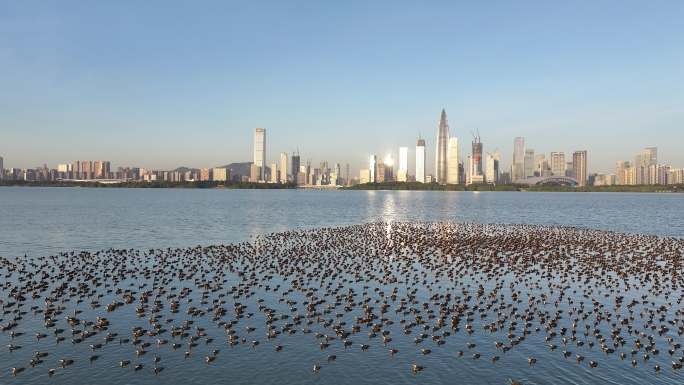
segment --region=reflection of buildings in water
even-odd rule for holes
[[[395,198],[393,193],[387,193],[384,197],[382,217],[382,221],[388,221],[396,220],[397,213],[396,211]]]

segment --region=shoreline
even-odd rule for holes
[[[347,187],[343,186],[336,187],[322,186],[299,186],[292,183],[283,184],[267,183],[237,182],[134,182],[104,183],[96,181],[82,182],[38,182],[16,181],[0,181],[0,187],[63,187],[101,188],[178,189],[228,189],[261,190],[312,190],[335,191],[414,191],[459,192],[607,192],[630,193],[684,193],[684,185],[624,185],[573,187],[569,186],[547,185],[532,186],[515,184],[497,185],[482,184],[466,186],[462,185],[442,185],[435,183],[426,184],[397,182],[361,184]]]
[[[554,185],[537,185],[507,184],[503,185],[481,184],[475,184],[467,186],[463,185],[442,185],[435,183],[426,184],[413,182],[391,182],[387,183],[371,183],[342,188],[343,190],[376,191],[452,191],[475,192],[620,192],[643,193],[684,193],[684,185],[630,185],[596,186],[577,187]]]

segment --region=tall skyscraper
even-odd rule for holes
[[[565,157],[563,152],[551,152],[551,171],[554,176],[565,176],[566,166]]]
[[[369,161],[370,179],[370,183],[375,183],[377,180],[377,156],[375,155],[371,155]]]
[[[265,181],[266,179],[265,175],[266,163],[266,132],[265,128],[256,128],[254,136],[254,164],[261,169],[258,170],[259,176],[259,181]]]
[[[525,151],[525,142],[524,137],[516,137],[514,140],[514,145],[513,160],[511,170],[511,176],[514,182],[518,180],[524,179],[525,171],[524,163]]]
[[[534,176],[535,166],[534,162],[535,158],[535,153],[534,149],[525,149],[525,150],[524,162],[525,178],[529,178]]]
[[[422,183],[426,183],[425,154],[425,140],[421,138],[417,139],[416,152],[416,157],[415,161],[416,173],[415,171],[416,177],[416,182]]]
[[[578,182],[580,187],[583,187],[587,185],[587,150],[581,151],[575,151],[573,154],[573,162],[574,177]]]
[[[447,184],[459,184],[459,157],[460,157],[458,145],[458,138],[456,137],[449,138],[447,156]]]
[[[476,135],[472,143],[472,157],[471,159],[473,168],[472,173],[473,176],[483,176],[483,167],[482,163],[483,153],[483,146],[480,139],[479,135]]]
[[[293,176],[293,182],[298,185],[300,181],[299,174],[301,172],[300,167],[301,165],[299,152],[297,151],[292,154],[291,159],[291,168]]]
[[[447,157],[449,134],[449,128],[447,120],[447,116],[445,111],[443,108],[441,115],[437,133],[436,152],[436,170],[435,168],[437,182],[441,184],[447,184],[447,172],[448,162]]]
[[[349,163],[346,164],[345,181],[345,185],[347,186],[351,186],[350,171],[350,167]]]
[[[289,180],[288,160],[288,156],[286,152],[281,152],[280,157],[280,165],[279,176],[278,181],[281,183],[287,183]]]
[[[381,182],[380,178],[382,178],[382,182],[390,182],[394,181],[394,161],[391,154],[389,154],[382,160],[378,160],[378,170],[376,174],[376,178],[378,182]]]
[[[4,176],[4,162],[3,157],[0,156],[0,178],[1,180]]]
[[[408,179],[408,147],[399,147],[399,167],[397,177],[397,181],[402,182],[406,182]]]

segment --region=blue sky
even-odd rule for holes
[[[590,171],[611,172],[616,159],[630,159],[646,145],[659,146],[660,160],[684,168],[684,1],[490,1],[486,2],[346,1],[201,2],[147,1],[19,1],[0,2],[0,153],[7,167],[29,167],[81,159],[108,159],[118,165],[170,168],[180,165],[203,167],[250,160],[253,128],[267,127],[268,158],[274,159],[279,152],[299,149],[304,160],[350,163],[354,170],[364,166],[369,153],[385,154],[405,144],[412,149],[419,134],[427,139],[429,169],[433,168],[435,135],[440,109],[447,109],[452,134],[461,138],[461,152],[467,153],[472,129],[479,129],[486,151],[500,149],[504,165],[510,164],[514,136],[522,136],[537,152],[588,150]]]

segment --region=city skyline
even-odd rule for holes
[[[342,174],[341,163],[335,162],[331,168],[328,160],[321,161],[318,167],[312,166],[310,158],[302,167],[299,152],[293,152],[288,160],[288,152],[281,152],[279,158],[267,163],[266,128],[255,128],[252,146],[253,158],[251,162],[241,162],[212,167],[193,168],[181,167],[170,170],[147,169],[143,167],[119,167],[114,170],[110,161],[98,160],[76,160],[72,162],[58,164],[56,168],[41,167],[22,169],[13,167],[4,169],[4,159],[0,155],[0,180],[33,182],[58,181],[97,181],[101,183],[142,182],[216,182],[224,183],[243,182],[335,187],[369,183],[400,182],[436,183],[441,185],[504,184],[533,185],[541,183],[570,184],[579,187],[621,185],[663,185],[684,183],[684,169],[675,167],[668,163],[658,162],[658,147],[648,146],[634,156],[634,161],[624,160],[615,161],[615,173],[603,173],[591,172],[588,167],[588,150],[576,150],[568,155],[568,162],[563,151],[551,151],[548,160],[545,153],[537,153],[531,148],[525,148],[525,137],[515,137],[510,171],[501,170],[501,155],[498,149],[485,152],[479,130],[472,132],[471,152],[462,160],[458,137],[450,135],[445,110],[441,110],[435,143],[436,170],[441,168],[446,175],[441,182],[436,175],[425,174],[425,141],[419,135],[415,149],[413,175],[409,166],[409,151],[407,146],[398,147],[398,165],[394,161],[391,151],[383,158],[371,153],[367,169],[359,168],[358,179],[351,176],[349,162],[345,166],[346,172]]]
[[[40,176],[35,180],[74,179],[117,179],[183,181],[231,181],[231,173],[241,181],[280,183],[291,182],[302,185],[339,184],[393,181],[406,182],[414,180],[423,183],[436,182],[440,184],[523,183],[533,182],[534,178],[561,177],[575,178],[580,188],[597,179],[598,185],[629,184],[671,184],[667,176],[671,169],[678,173],[672,176],[678,181],[681,170],[666,162],[658,162],[658,148],[653,146],[648,146],[635,156],[633,162],[618,159],[612,172],[604,173],[591,170],[588,165],[588,150],[575,150],[566,157],[564,151],[551,151],[547,160],[545,152],[535,154],[535,149],[526,148],[524,137],[515,137],[509,171],[502,169],[500,150],[484,151],[479,131],[471,132],[473,139],[470,154],[461,152],[458,137],[450,135],[445,109],[441,110],[435,142],[435,171],[441,166],[438,158],[444,145],[444,156],[442,166],[446,177],[441,183],[438,176],[426,172],[425,140],[419,136],[413,157],[409,157],[409,147],[403,146],[388,152],[384,157],[371,154],[369,168],[358,168],[358,180],[350,176],[350,165],[346,163],[346,173],[342,176],[340,162],[334,163],[334,170],[330,169],[328,159],[321,160],[321,168],[311,167],[312,159],[306,159],[306,166],[300,166],[300,156],[298,150],[291,153],[291,163],[286,152],[280,152],[279,157],[268,163],[266,155],[268,151],[265,128],[253,129],[252,162],[239,161],[221,165],[200,168],[181,166],[168,170],[147,168],[134,165],[120,166],[114,172],[110,161],[96,160],[59,163],[56,168],[49,168],[46,164],[32,168],[4,168],[4,158],[0,155],[0,179],[6,171],[10,179],[20,179],[33,180],[35,174]],[[229,168],[236,165],[251,165],[247,171],[235,173]],[[399,161],[396,176],[393,155],[398,149]],[[409,159],[413,160],[413,168],[409,167]]]
[[[657,7],[629,1],[579,7],[522,2],[493,8],[470,4],[443,4],[439,14],[413,4],[396,4],[390,9],[379,4],[313,4],[306,10],[283,4],[218,6],[210,11],[195,10],[191,14],[172,6],[139,5],[134,11],[124,4],[96,4],[66,8],[48,4],[36,8],[25,2],[3,5],[0,45],[4,60],[0,61],[0,79],[9,91],[0,96],[0,152],[11,165],[24,168],[71,159],[110,159],[114,164],[166,169],[181,166],[219,165],[251,158],[249,130],[259,126],[270,129],[268,159],[276,159],[280,151],[300,150],[308,159],[345,159],[355,171],[365,164],[369,153],[381,153],[413,143],[418,134],[427,139],[427,172],[434,174],[434,110],[444,108],[449,112],[451,133],[466,144],[469,131],[479,129],[489,149],[499,149],[504,170],[510,165],[511,137],[527,137],[533,148],[570,153],[580,146],[590,152],[589,169],[599,172],[611,172],[615,161],[646,145],[657,145],[671,164],[684,164],[684,155],[677,146],[684,140],[684,103],[681,37],[684,4],[672,1]],[[172,28],[181,16],[187,27],[182,32]]]

